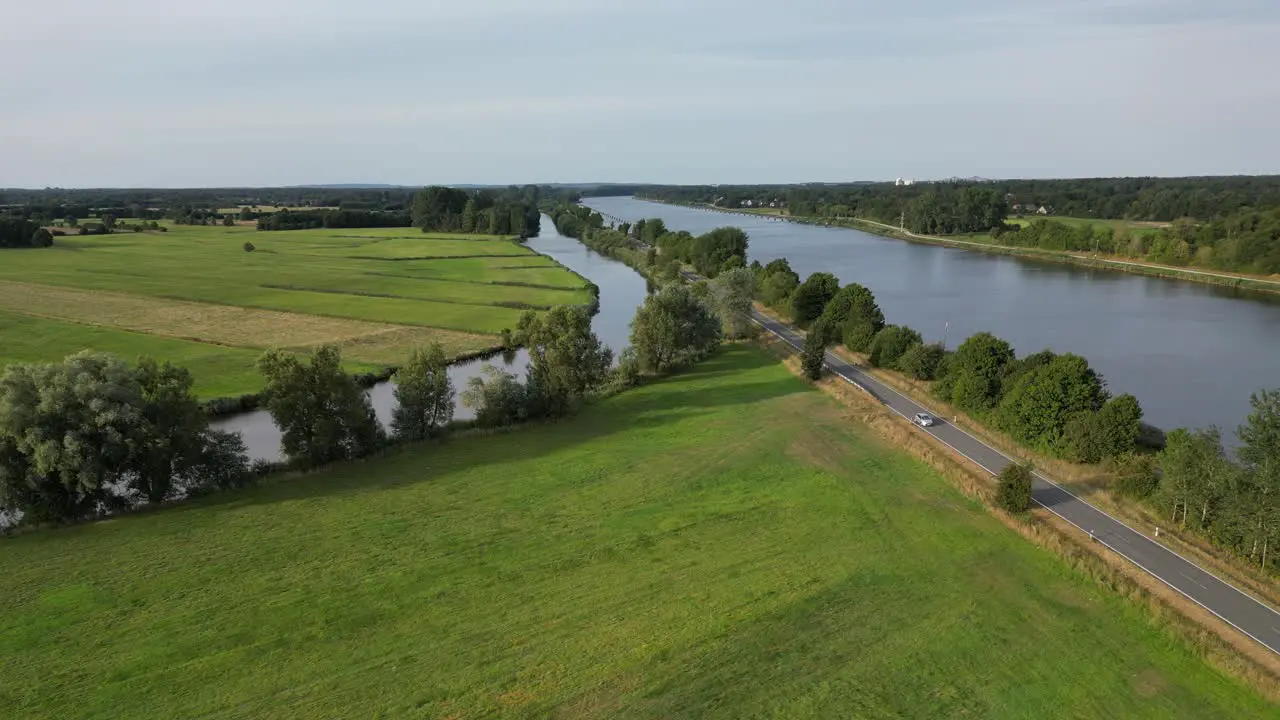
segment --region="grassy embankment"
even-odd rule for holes
[[[576,418],[503,436],[461,438],[158,512],[20,537],[0,543],[3,615],[0,619],[0,701],[20,717],[312,717],[328,716],[787,717],[1278,717],[1280,713],[1248,689],[1201,662],[1189,647],[1152,626],[1145,613],[1018,536],[924,465],[885,444],[764,352],[739,345],[686,373],[589,406]]]
[[[500,330],[513,326],[523,309],[590,302],[582,278],[510,239],[480,236],[423,235],[409,228],[258,232],[250,228],[172,226],[169,232],[59,237],[51,250],[5,251],[0,268],[0,327],[11,329],[0,348],[0,363],[60,359],[64,354],[87,348],[111,351],[128,358],[145,353],[193,368],[202,398],[254,393],[262,387],[252,363],[264,347],[304,350],[326,342],[340,344],[353,372],[399,364],[414,345],[439,340],[451,355],[461,356],[496,347]],[[244,242],[253,242],[256,252],[244,252]]]

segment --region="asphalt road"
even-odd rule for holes
[[[1035,502],[1094,537],[1098,541],[1269,649],[1280,654],[1280,613],[1136,530],[1130,527],[1041,476],[1035,475],[1031,497]],[[916,427],[996,475],[1012,461],[1006,455],[938,416],[938,423],[928,428]],[[827,368],[833,373],[870,394],[892,410],[909,419],[919,412],[935,413],[868,375],[851,363],[829,353],[825,356]],[[789,326],[754,311],[752,319],[799,351],[804,338]]]

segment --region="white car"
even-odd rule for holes
[[[914,423],[922,427],[930,427],[936,424],[937,422],[936,418],[929,414],[924,412],[920,412],[915,414],[913,418]]]

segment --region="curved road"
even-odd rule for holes
[[[1109,548],[1272,651],[1280,654],[1280,613],[1038,474],[1033,479],[1032,497],[1035,502],[1084,531]],[[993,474],[997,474],[1013,460],[962,429],[940,419],[930,428],[918,428]],[[895,412],[909,419],[919,412],[932,412],[867,374],[851,363],[828,352],[825,365],[831,372],[868,393]],[[753,320],[797,350],[803,347],[803,337],[793,328],[754,311]]]

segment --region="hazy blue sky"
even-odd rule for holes
[[[30,0],[8,7],[0,27],[0,186],[213,186],[341,182],[454,183],[589,181],[702,182],[779,182],[981,175],[991,177],[1280,173],[1280,41],[1280,1],[1274,0],[596,0],[224,0],[197,4],[172,0]]]

